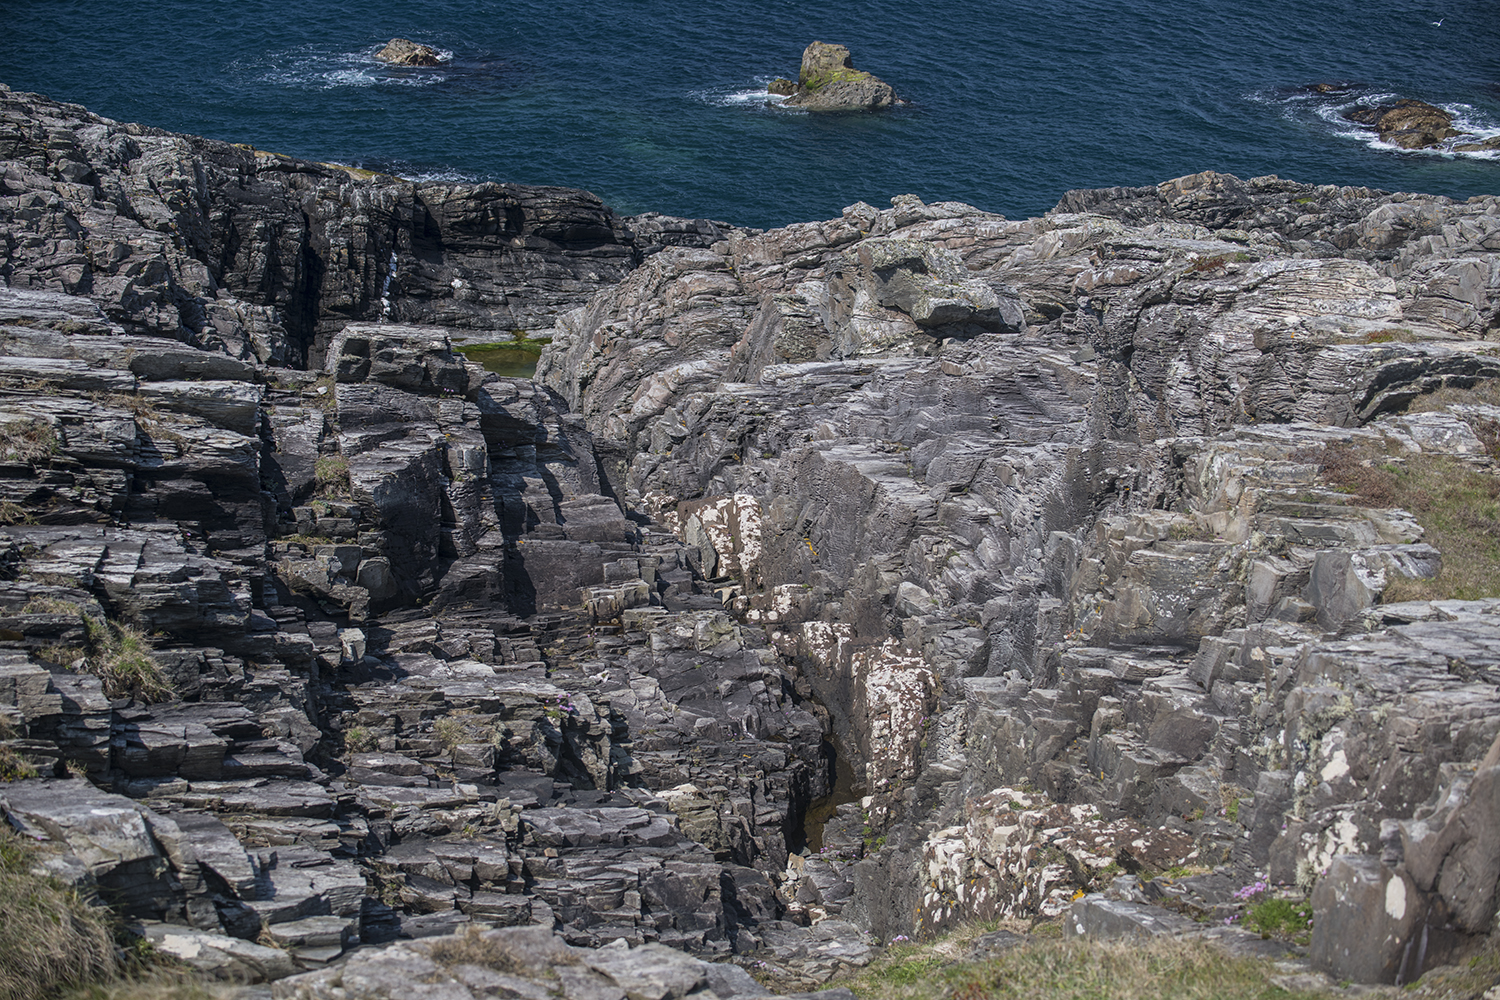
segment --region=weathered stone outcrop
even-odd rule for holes
[[[808,711],[760,630],[735,624],[694,571],[688,549],[663,532],[640,529],[608,494],[588,433],[554,395],[527,380],[495,377],[453,353],[443,328],[349,323],[331,342],[323,376],[176,346],[138,366],[135,342],[87,300],[54,293],[0,291],[16,373],[31,368],[22,351],[91,359],[39,392],[17,373],[4,386],[6,520],[1,536],[6,569],[0,697],[15,750],[43,774],[83,773],[93,782],[22,781],[1,807],[13,823],[70,846],[79,814],[116,841],[144,823],[161,826],[103,867],[59,862],[62,875],[118,893],[155,945],[219,976],[271,979],[333,960],[352,944],[445,933],[466,922],[554,925],[579,944],[664,942],[712,956],[760,947],[754,927],[781,925],[774,887],[808,801],[827,793],[822,720]],[[191,849],[156,850],[174,820],[186,824],[183,842],[217,852],[213,876],[199,876]],[[277,963],[245,939],[276,940],[293,955]]]
[[[292,367],[321,366],[330,338],[348,321],[383,320],[487,331],[547,331],[555,317],[621,277],[657,245],[650,232],[673,233],[667,242],[720,237],[720,228],[707,222],[649,220],[641,239],[593,195],[569,189],[496,184],[417,183],[336,165],[312,163],[241,146],[108,121],[78,107],[0,89],[0,159],[7,163],[0,190],[5,257],[0,273],[8,287],[88,296],[129,334],[161,337],[232,358]]]
[[[1500,703],[1486,670],[1495,603],[1382,604],[1395,582],[1435,577],[1442,559],[1407,512],[1357,505],[1319,480],[1320,466],[1341,449],[1488,464],[1488,403],[1408,414],[1413,400],[1494,380],[1496,205],[1204,175],[1145,189],[1073,193],[1048,217],[1015,223],[965,207],[895,199],[889,212],[856,204],[841,219],[730,239],[710,250],[664,254],[565,320],[540,373],[585,419],[599,446],[634,455],[619,481],[623,496],[676,526],[741,615],[767,624],[773,645],[798,664],[861,765],[867,799],[859,817],[886,846],[816,867],[798,892],[885,936],[998,915],[1056,913],[1104,867],[1223,869],[1187,886],[1181,906],[1233,916],[1230,888],[1265,877],[1307,889],[1336,858],[1377,849],[1382,823],[1413,816],[1445,770],[1473,766],[1493,737]],[[989,833],[1001,788],[1025,785],[1076,811],[1052,822],[1076,831],[1049,869],[1017,832]],[[932,286],[968,292],[960,316],[930,307]],[[1127,819],[1159,834],[1126,838],[1108,826]],[[1442,957],[1436,946],[1404,968],[1407,979]]]
[[[1347,120],[1379,132],[1381,140],[1406,149],[1433,148],[1460,133],[1452,127],[1453,115],[1445,110],[1424,102],[1411,99],[1401,99],[1391,104],[1372,107],[1357,107],[1346,112],[1344,116]]]
[[[415,186],[108,122],[37,98],[3,92],[0,345],[0,753],[22,778],[0,786],[0,813],[46,847],[53,875],[117,895],[147,939],[216,976],[279,982],[278,996],[386,995],[417,980],[453,996],[536,992],[532,964],[601,997],[670,979],[678,996],[757,996],[741,971],[699,958],[768,963],[779,987],[810,988],[871,959],[874,943],[988,918],[1061,919],[1081,934],[1192,933],[1246,954],[1285,950],[1236,928],[1247,886],[1312,900],[1312,960],[1339,978],[1406,981],[1473,948],[1495,920],[1500,598],[1442,599],[1461,548],[1422,527],[1438,487],[1407,510],[1362,486],[1428,468],[1470,482],[1482,514],[1497,457],[1500,205],[1203,174],[1148,188],[1070,193],[1052,214],[1024,221],[908,196],[764,234],[650,216],[635,237],[581,194],[481,186]],[[452,351],[454,333],[507,329],[496,299],[457,295],[479,285],[520,299],[555,336],[533,380],[496,376]],[[526,270],[522,245],[538,250],[556,284]],[[432,270],[372,265],[409,250]]]
[[[818,112],[833,111],[859,111],[885,108],[902,102],[890,85],[871,74],[854,68],[849,50],[843,46],[814,41],[804,50],[798,79],[795,85],[788,81],[778,79],[768,86],[769,93],[786,96],[783,106]]]

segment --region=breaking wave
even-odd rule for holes
[[[438,50],[443,67],[410,67],[394,66],[376,59],[375,54],[382,46],[376,45],[354,52],[328,51],[309,46],[272,54],[256,76],[260,83],[296,89],[325,90],[386,86],[425,87],[443,83],[448,79],[453,53],[446,50]]]

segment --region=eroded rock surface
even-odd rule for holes
[[[0,305],[0,703],[5,751],[37,773],[0,787],[0,811],[43,844],[55,876],[114,893],[156,946],[223,977],[282,980],[280,996],[382,995],[419,979],[454,996],[537,992],[526,968],[450,958],[497,941],[558,959],[568,990],[603,997],[666,981],[675,995],[757,995],[742,972],[700,959],[766,963],[780,987],[807,989],[869,961],[879,943],[993,917],[1064,918],[1085,934],[1178,933],[1204,919],[1232,950],[1262,947],[1233,926],[1237,888],[1261,879],[1313,897],[1313,958],[1340,978],[1409,980],[1435,961],[1464,955],[1494,922],[1500,599],[1415,599],[1450,559],[1416,515],[1329,481],[1338,462],[1383,475],[1424,464],[1492,480],[1499,413],[1500,204],[1202,174],[1150,187],[1072,193],[1048,216],[1023,221],[908,196],[764,234],[649,216],[635,234],[578,191],[415,185],[108,122],[76,109],[5,91],[0,233],[8,249]],[[508,332],[513,305],[555,336],[534,381],[491,374],[452,351],[453,336]]]
[[[1407,414],[1412,401],[1495,378],[1497,205],[1205,174],[1148,188],[1072,193],[1046,218],[1014,222],[962,205],[851,206],[841,219],[730,239],[708,250],[662,255],[567,319],[541,371],[610,452],[633,456],[613,478],[626,498],[676,526],[742,616],[767,624],[773,645],[799,665],[864,768],[866,842],[801,879],[804,906],[827,904],[885,937],[999,915],[1056,913],[1107,868],[1185,869],[1311,887],[1337,857],[1381,851],[1381,824],[1414,815],[1454,770],[1473,766],[1496,733],[1497,692],[1488,670],[1495,601],[1382,604],[1387,587],[1437,575],[1442,559],[1408,512],[1360,505],[1319,479],[1324,458],[1345,448],[1395,456],[1443,456],[1489,470],[1495,410],[1483,401]],[[947,316],[918,291],[930,280],[966,304]],[[1051,823],[1045,856],[1020,831]],[[1228,893],[1204,889],[1195,912],[1210,913]]]

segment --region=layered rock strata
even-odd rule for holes
[[[0,786],[0,812],[40,844],[52,875],[106,892],[158,947],[226,977],[281,979],[280,996],[383,995],[424,975],[454,996],[525,991],[529,955],[557,956],[584,992],[629,993],[636,979],[671,976],[679,995],[756,995],[743,976],[659,948],[769,964],[781,985],[808,988],[870,960],[872,943],[988,918],[1065,919],[1082,934],[1207,933],[1238,949],[1263,947],[1233,927],[1237,890],[1260,879],[1313,895],[1312,957],[1337,978],[1403,980],[1472,948],[1493,924],[1499,600],[1422,598],[1457,561],[1412,513],[1338,486],[1331,469],[1377,476],[1430,467],[1492,483],[1499,414],[1500,204],[1202,174],[1153,187],[1072,193],[1048,216],[1024,221],[909,196],[765,234],[651,217],[634,234],[579,192],[413,185],[113,123],[27,95],[6,94],[0,226],[9,253],[0,303],[0,694],[5,762],[37,773]],[[456,297],[456,261],[466,286],[501,289],[555,336],[534,381],[493,375],[451,350],[454,335],[494,336],[512,325],[496,299]],[[471,240],[434,221],[423,266],[394,272],[389,313],[364,291],[418,229],[360,206],[409,204],[486,208]],[[517,257],[494,241],[547,239],[578,236]],[[516,984],[474,958],[512,953]],[[1476,486],[1479,544],[1494,494]]]
[[[802,890],[887,937],[977,918],[1062,913],[1080,889],[1106,888],[1119,871],[1205,871],[1182,889],[1199,915],[1233,915],[1232,890],[1267,875],[1274,883],[1339,885],[1335,858],[1363,854],[1402,869],[1392,824],[1455,796],[1497,732],[1493,601],[1388,603],[1389,588],[1438,574],[1441,560],[1410,513],[1357,502],[1321,477],[1336,455],[1438,456],[1492,478],[1494,384],[1500,208],[1495,204],[1203,174],[1150,188],[1071,193],[1048,217],[1015,222],[962,205],[851,206],[841,219],[732,238],[708,250],[661,255],[566,319],[541,372],[611,451],[634,456],[613,473],[621,495],[712,546],[720,593],[801,668],[863,766],[865,842]],[[1470,892],[1490,900],[1486,871],[1451,897],[1427,874],[1421,914],[1376,937],[1382,958],[1320,959],[1341,977],[1409,979],[1443,955],[1435,943],[1417,960],[1412,934],[1460,947],[1485,931],[1443,916]],[[1330,902],[1322,926],[1344,939]]]
[[[6,255],[0,274],[9,288],[47,290],[88,297],[128,333],[166,338],[231,358],[296,368],[320,368],[330,339],[348,321],[369,320],[437,325],[492,334],[518,330],[544,337],[555,317],[621,277],[658,246],[719,237],[720,228],[707,222],[649,217],[639,237],[592,194],[569,189],[497,184],[418,183],[344,166],[313,163],[243,146],[111,122],[81,108],[7,90],[0,91],[0,158],[7,166],[0,188]]]

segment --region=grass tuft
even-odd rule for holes
[[[1313,921],[1310,901],[1303,899],[1268,898],[1252,904],[1245,912],[1243,926],[1268,938],[1290,941],[1304,945],[1309,944]]]
[[[20,610],[20,614],[73,615],[80,614],[80,609],[78,603],[60,598],[43,596],[34,596],[27,601]]]
[[[557,949],[540,956],[519,951],[500,933],[492,931],[487,932],[471,926],[462,933],[436,939],[427,952],[433,961],[450,968],[465,965],[476,965],[503,973],[524,975],[546,970],[548,965],[574,964],[578,959],[566,949]],[[539,960],[545,964],[538,965]]]
[[[104,621],[85,615],[83,619],[90,650],[90,671],[101,679],[106,694],[111,698],[133,698],[144,703],[160,702],[174,697],[175,691],[150,654],[149,646],[141,632],[129,626]]]
[[[0,715],[0,784],[36,777],[37,769],[13,749],[6,745],[6,741],[14,740],[18,735],[13,723],[9,718]],[[0,848],[0,871],[4,867],[3,848]]]
[[[60,450],[60,444],[55,430],[47,421],[34,419],[10,420],[0,424],[0,461],[13,463],[34,465],[48,460]]]
[[[317,495],[321,497],[348,498],[351,491],[348,459],[340,455],[328,455],[317,458],[314,467],[314,476]]]
[[[1500,577],[1493,569],[1500,561],[1500,475],[1446,455],[1416,455],[1397,462],[1369,448],[1337,443],[1324,449],[1320,460],[1323,473],[1333,484],[1350,493],[1356,502],[1375,507],[1401,508],[1413,514],[1424,530],[1426,541],[1441,551],[1443,563],[1439,576],[1429,580],[1394,579],[1389,584],[1382,600],[1388,601],[1500,598]]]
[[[109,911],[88,904],[72,889],[51,878],[34,874],[38,849],[0,825],[0,912],[6,916],[0,923],[0,1000],[29,1000],[115,976],[119,966]]]
[[[34,517],[24,506],[13,501],[5,500],[0,502],[0,525],[29,524],[35,523]]]

